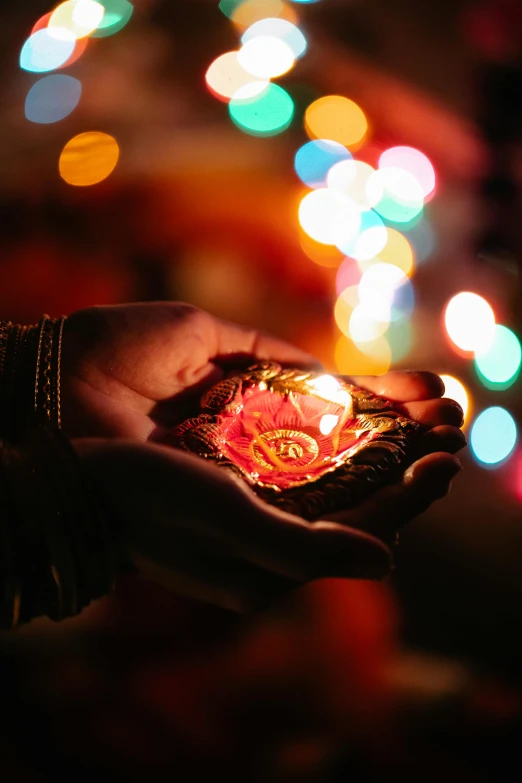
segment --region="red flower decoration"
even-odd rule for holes
[[[294,370],[284,370],[276,364],[254,366],[246,372],[221,382],[207,391],[201,401],[202,413],[175,428],[168,440],[171,444],[198,454],[240,474],[262,498],[289,511],[313,519],[324,513],[348,507],[371,492],[372,488],[394,480],[407,461],[419,426],[394,412],[389,402],[335,378]]]

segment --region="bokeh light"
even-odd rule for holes
[[[269,79],[282,75],[291,69],[295,62],[295,56],[290,46],[284,41],[273,36],[265,35],[252,38],[244,43],[238,53],[238,60],[241,66],[255,77],[262,79]]]
[[[412,227],[404,227],[400,229],[406,232],[406,236],[408,240],[413,248],[416,262],[420,263],[428,259],[436,251],[436,239],[434,230],[427,216],[424,213],[422,220]]]
[[[307,143],[300,147],[295,156],[294,168],[301,181],[311,188],[317,188],[326,186],[328,171],[341,160],[348,160],[352,158],[351,153],[342,145],[337,142],[325,139],[319,139]]]
[[[351,286],[358,286],[362,275],[361,269],[355,260],[351,258],[345,258],[339,265],[336,274],[335,288],[337,296],[341,294],[343,290]]]
[[[407,146],[396,146],[385,151],[380,157],[378,165],[379,169],[390,167],[407,171],[415,178],[420,185],[424,199],[433,194],[436,183],[436,178],[434,168],[426,155],[414,148]]]
[[[359,261],[365,261],[373,258],[385,247],[387,240],[387,230],[381,218],[374,211],[363,211],[360,216],[360,225],[357,234],[338,245],[339,249],[346,255],[351,257]]]
[[[64,62],[52,69],[53,70],[63,69],[68,67],[78,60],[84,53],[90,40],[86,37],[79,39],[77,39],[72,53]],[[47,28],[50,19],[52,15],[52,11],[43,16],[37,21],[32,29],[31,34],[33,34],[38,31]]]
[[[480,296],[471,292],[461,292],[450,300],[445,311],[445,323],[447,332],[451,340],[460,349],[467,352],[484,351],[491,345],[495,335],[495,317],[492,309],[488,302]]]
[[[349,335],[354,342],[364,352],[364,348],[360,343],[366,343],[373,342],[387,331],[389,324],[389,320],[377,320],[363,302],[354,308],[350,317],[349,326]]]
[[[65,29],[73,35],[76,40],[90,35],[98,26],[102,21],[106,9],[100,3],[95,0],[67,0],[58,6],[52,13],[48,23],[48,28],[52,34],[61,38]]]
[[[393,223],[408,223],[422,212],[424,204],[422,188],[413,175],[402,169],[395,167],[388,167],[377,170],[369,179],[367,185],[367,198],[372,207],[383,217]]]
[[[453,376],[448,374],[442,374],[440,375],[445,387],[444,397],[452,399],[459,403],[463,411],[464,417],[464,425],[467,421],[470,413],[470,397],[466,388],[462,382]]]
[[[68,184],[76,186],[88,186],[96,184],[107,178],[115,168],[119,157],[119,147],[115,139],[106,133],[98,132],[86,132],[73,137],[63,148],[59,161],[59,171],[61,176]]]
[[[245,88],[248,85],[252,85],[253,93],[251,97],[254,97],[256,93],[261,94],[268,85],[268,81],[257,80],[240,65],[238,58],[238,51],[231,51],[223,54],[216,58],[211,64],[206,72],[205,79],[208,87],[215,97],[228,102],[236,95],[241,88]]]
[[[351,285],[342,291],[337,298],[334,307],[334,319],[336,324],[339,329],[345,336],[349,336],[349,329],[350,319],[354,309],[359,305],[359,294],[357,285]]]
[[[389,264],[398,267],[402,272],[408,276],[413,275],[414,263],[414,256],[412,248],[406,237],[400,232],[395,229],[387,228],[387,240],[385,246],[378,254],[375,260],[376,263],[380,263]]]
[[[241,41],[244,44],[256,37],[265,36],[276,38],[282,40],[292,50],[294,58],[299,58],[305,53],[307,45],[306,38],[297,26],[286,20],[276,17],[260,19],[250,26],[243,34]]]
[[[134,9],[133,4],[127,0],[96,0],[104,7],[104,14],[102,20],[91,34],[91,37],[96,38],[107,37],[115,34],[124,28],[131,19]]]
[[[278,85],[270,84],[259,94],[245,96],[241,89],[235,94],[229,104],[229,112],[232,120],[240,129],[249,134],[257,136],[272,136],[282,132],[291,125],[294,114],[294,103],[288,92]],[[243,90],[248,90],[250,85],[247,85]]]
[[[414,331],[410,319],[403,318],[398,320],[390,322],[388,330],[386,333],[386,338],[390,347],[392,363],[394,365],[407,357],[411,353],[414,342]]]
[[[499,324],[495,325],[493,340],[491,344],[485,351],[477,350],[475,357],[475,367],[479,378],[486,387],[495,390],[503,390],[509,388],[516,380],[520,371],[522,356],[521,344],[514,332],[505,326]]]
[[[299,226],[299,239],[300,245],[303,251],[312,262],[320,266],[329,268],[338,267],[344,259],[343,254],[335,246],[322,244],[313,239]]]
[[[304,123],[306,131],[311,138],[325,138],[334,140],[349,148],[359,146],[367,134],[368,124],[364,112],[353,100],[337,95],[331,95],[319,98],[307,107],[305,112]]]
[[[20,66],[23,70],[38,73],[51,71],[59,67],[69,60],[75,48],[76,40],[71,32],[64,30],[59,39],[47,28],[39,30],[30,36],[23,45],[20,55]]]
[[[360,210],[369,210],[372,206],[368,198],[367,191],[367,185],[369,180],[375,169],[368,164],[364,162],[356,160],[344,160],[332,166],[327,176],[327,186],[334,190],[339,190],[349,197]]]
[[[244,0],[220,0],[218,7],[221,12],[227,17],[231,18],[237,9],[243,4]]]
[[[359,297],[361,302],[372,317],[384,321],[396,320],[403,315],[409,315],[413,307],[413,301],[409,302],[411,309],[405,313],[401,312],[400,308],[396,303],[399,293],[406,283],[412,288],[411,284],[403,271],[396,266],[388,264],[377,263],[372,265],[363,273],[359,285]]]
[[[298,23],[298,17],[294,8],[281,0],[244,0],[234,8],[230,15],[232,21],[238,28],[247,28],[256,22],[266,18],[279,18],[284,19],[294,24]]]
[[[337,246],[346,241],[358,231],[360,224],[360,212],[354,208],[353,204],[343,193],[326,188],[323,188],[309,192],[301,201],[298,212],[299,222],[304,231],[313,239],[324,244]]]
[[[370,343],[364,343],[364,352],[351,340],[343,335],[337,341],[335,349],[335,364],[338,372],[344,375],[380,375],[388,371],[391,365],[391,350],[386,338],[382,336]]]
[[[28,92],[25,103],[25,115],[28,120],[35,123],[46,124],[57,122],[68,116],[78,105],[82,91],[81,82],[77,79],[65,74],[53,74],[42,78],[35,83]]]
[[[38,31],[42,29],[47,28],[49,21],[52,15],[52,11],[40,17],[34,25],[31,31],[31,35]]]
[[[504,408],[497,406],[486,408],[475,420],[472,427],[470,437],[470,445],[473,454],[478,461],[487,465],[497,465],[507,459],[513,450],[517,440],[517,426],[511,414]]]

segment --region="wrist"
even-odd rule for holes
[[[36,325],[24,326],[4,321],[0,323],[0,435],[16,443],[31,426],[43,421],[61,427],[60,382],[61,356],[63,333],[65,318],[52,319],[44,315]]]

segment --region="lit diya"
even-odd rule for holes
[[[287,511],[312,520],[329,513],[351,507],[380,487],[397,480],[405,469],[415,458],[420,426],[393,410],[393,403],[352,385],[341,378],[293,369],[285,369],[274,363],[257,364],[213,386],[201,398],[201,414],[187,420],[170,432],[168,442],[213,462],[237,474],[264,500]]]

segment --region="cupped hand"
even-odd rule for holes
[[[122,437],[143,440],[161,440],[162,432],[198,412],[198,401],[203,390],[221,379],[234,364],[244,367],[255,361],[271,359],[287,366],[314,367],[314,358],[292,345],[264,333],[226,322],[185,303],[158,302],[91,308],[79,311],[70,316],[65,325],[62,365],[62,419],[65,433],[72,437]],[[443,382],[433,373],[392,372],[379,377],[360,377],[349,380],[404,405],[403,413],[434,429],[429,437],[430,450],[456,451],[464,441],[456,428],[462,423],[462,411],[454,401],[439,398],[443,393]]]
[[[243,483],[197,457],[151,443],[184,419],[198,412],[199,397],[205,388],[223,378],[230,368],[270,358],[287,366],[313,367],[314,360],[308,354],[274,337],[225,322],[184,303],[153,303],[94,308],[74,313],[68,320],[64,337],[62,414],[65,433],[75,439],[96,436],[105,440],[78,440],[77,447],[116,513],[128,526],[134,562],[148,575],[186,594],[236,609],[256,607],[294,586],[320,576],[383,577],[391,565],[388,546],[402,526],[446,493],[461,464],[451,455],[466,444],[460,429],[463,412],[455,401],[441,398],[445,388],[437,374],[422,372],[393,372],[377,377],[354,377],[347,380],[396,402],[396,409],[424,425],[423,456],[406,471],[401,482],[385,488],[351,510],[311,523],[273,508],[258,499]]]
[[[90,308],[73,313],[65,324],[62,363],[62,419],[64,432],[71,437],[126,437],[141,440],[160,439],[166,429],[197,413],[199,399],[204,389],[223,378],[228,368],[239,362],[243,368],[249,363],[271,358],[288,366],[309,366],[315,361],[310,355],[276,338],[258,331],[229,323],[185,303],[159,302]]]
[[[456,425],[462,412],[446,400],[435,401],[431,395],[442,392],[442,385],[435,375],[422,373],[391,373],[388,377],[349,379],[397,400],[398,407],[421,420],[426,428],[424,455],[406,471],[401,482],[382,489],[352,509],[311,523],[263,503],[240,479],[191,454],[156,444],[116,439],[80,440],[74,442],[87,472],[98,488],[112,517],[122,520],[130,560],[144,575],[184,595],[241,612],[263,608],[293,588],[319,577],[336,577],[381,579],[391,568],[391,552],[385,544],[405,524],[448,491],[452,478],[461,470],[459,461],[449,453],[465,445]]]

